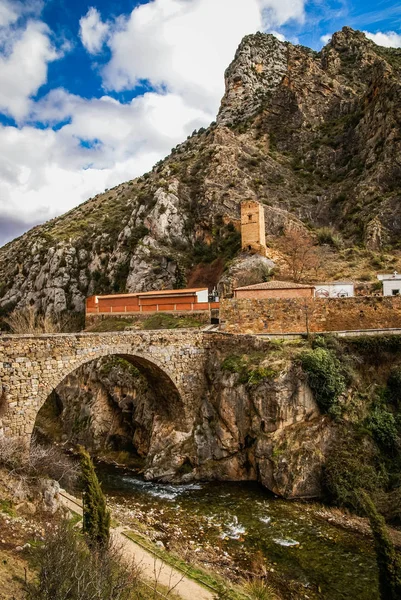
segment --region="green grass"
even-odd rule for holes
[[[142,328],[147,330],[162,329],[196,328],[202,327],[205,323],[190,315],[186,316],[178,317],[174,315],[166,313],[159,313],[149,316],[142,324]]]
[[[87,328],[86,331],[93,332],[102,332],[123,331],[134,324],[136,322],[133,320],[124,320],[110,317],[102,320],[94,325]]]
[[[199,328],[205,325],[205,322],[198,319],[194,316],[190,315],[186,316],[180,316],[167,313],[158,313],[151,315],[142,321],[133,319],[133,320],[113,318],[114,317],[106,318],[99,322],[86,328],[86,331],[98,333],[107,332],[116,332],[123,331],[135,325],[140,329],[150,330],[167,329],[194,328]]]
[[[0,499],[0,512],[1,512],[8,515],[8,516],[15,517],[16,513],[13,507],[12,501]]]
[[[217,576],[211,574],[196,566],[189,564],[176,555],[168,552],[157,547],[145,537],[133,531],[124,533],[127,537],[162,560],[167,564],[181,572],[187,577],[194,580],[208,589],[214,590],[216,594],[221,594],[217,597],[223,597],[227,600],[248,600],[249,596],[241,591],[228,587],[226,582],[225,582]]]

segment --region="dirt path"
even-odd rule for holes
[[[123,548],[123,552],[128,559],[133,559],[140,569],[142,577],[152,584],[156,582],[170,589],[173,588],[175,594],[180,596],[183,600],[214,600],[215,594],[201,586],[193,580],[188,578],[183,574],[149,552],[144,549],[126,536],[124,532],[124,527],[120,526],[111,529],[112,536],[117,542],[118,546]],[[63,490],[60,494],[63,505],[71,511],[82,516],[82,506],[80,501]]]

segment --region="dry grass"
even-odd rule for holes
[[[44,315],[39,314],[34,308],[30,307],[22,310],[14,310],[9,316],[4,318],[4,322],[8,325],[12,333],[21,334],[60,333],[63,329],[63,322]]]
[[[279,598],[272,588],[272,587],[268,585],[262,580],[255,579],[247,583],[245,588],[247,592],[252,600],[279,600]]]

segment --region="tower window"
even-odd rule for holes
[[[248,214],[248,221],[252,221],[252,214]]]

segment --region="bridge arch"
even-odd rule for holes
[[[0,336],[0,391],[1,401],[5,406],[0,415],[0,434],[30,440],[38,412],[53,390],[69,375],[85,364],[107,356],[120,356],[132,363],[142,372],[161,397],[169,396],[169,403],[163,404],[175,411],[176,424],[181,432],[189,432],[190,426],[187,422],[188,407],[198,402],[205,384],[204,364],[205,354],[203,333],[182,330],[169,332],[151,331],[139,331],[112,333],[102,333],[19,335]]]
[[[180,389],[180,383],[176,381],[174,375],[170,373],[168,368],[156,359],[143,352],[135,350],[127,352],[127,348],[112,348],[95,353],[89,357],[82,357],[56,373],[45,385],[41,386],[36,403],[36,414],[32,414],[32,420],[27,435],[32,435],[38,413],[49,397],[64,380],[84,366],[103,358],[112,357],[122,358],[136,367],[150,384],[158,400],[157,412],[160,417],[174,418],[178,429],[185,429],[185,392]]]

